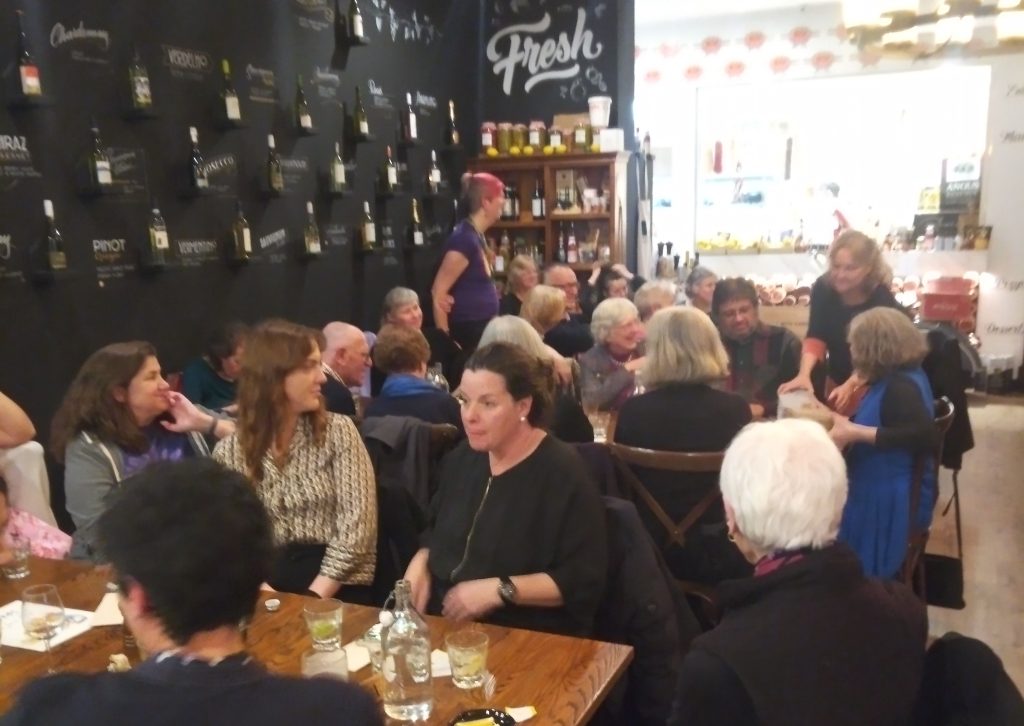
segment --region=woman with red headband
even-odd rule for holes
[[[436,327],[445,332],[461,347],[464,356],[468,356],[476,347],[487,323],[498,314],[499,300],[485,251],[486,245],[484,234],[500,218],[504,193],[504,183],[489,173],[468,173],[462,176],[462,204],[469,215],[457,225],[445,244],[443,257],[432,286],[433,312]]]

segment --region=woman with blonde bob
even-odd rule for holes
[[[857,552],[868,574],[886,578],[896,576],[906,554],[910,519],[914,519],[918,528],[926,529],[930,524],[937,493],[934,467],[929,461],[924,464],[920,499],[916,512],[911,513],[910,491],[916,457],[936,451],[941,436],[934,422],[934,399],[931,387],[921,365],[927,351],[926,338],[901,311],[885,308],[878,308],[859,314],[851,323],[848,336],[854,369],[868,387],[851,419],[836,414],[831,436],[839,447],[846,450],[850,492],[839,537]]]
[[[663,451],[690,452],[720,452],[751,419],[751,409],[739,395],[715,389],[712,385],[728,376],[728,358],[716,328],[709,316],[693,307],[671,307],[655,313],[648,324],[647,355],[641,376],[647,391],[626,401],[620,410],[614,434],[616,443]],[[670,568],[677,578],[712,584],[725,578],[745,575],[750,569],[726,539],[721,504],[708,508],[688,534],[684,548],[673,545],[665,553]],[[704,473],[688,475],[637,468],[636,474],[673,521],[678,522],[717,484],[717,475]],[[664,529],[647,507],[642,506],[640,514],[657,542],[664,541]]]
[[[518,254],[511,260],[507,274],[508,280],[508,291],[501,298],[499,308],[499,315],[519,315],[523,304],[531,290],[535,288],[539,281],[539,274],[536,264],[532,258],[523,254]]]
[[[811,291],[810,318],[798,375],[780,387],[780,393],[801,389],[813,391],[811,375],[816,365],[827,358],[828,387],[834,386],[828,396],[829,401],[838,412],[847,413],[855,406],[856,396],[861,394],[865,382],[854,369],[845,335],[852,319],[862,312],[878,307],[902,309],[890,290],[892,273],[875,241],[861,232],[847,229],[838,236],[829,249],[829,270],[815,281]]]
[[[560,289],[546,285],[536,285],[525,297],[519,315],[535,329],[542,337],[565,319],[567,310],[565,293]]]
[[[236,433],[222,440],[214,450],[214,458],[249,478],[267,509],[271,519],[278,552],[268,584],[274,589],[329,598],[342,593],[346,601],[365,601],[373,578],[376,564],[377,507],[375,478],[370,459],[355,427],[348,417],[327,413],[320,389],[326,379],[321,367],[321,352],[325,344],[321,332],[282,320],[270,320],[255,327],[248,339],[238,387],[238,419]]]
[[[845,463],[820,425],[807,420],[788,419],[750,425],[736,436],[725,454],[720,479],[730,538],[754,568],[753,577],[722,583],[717,590],[723,612],[719,625],[695,639],[680,668],[675,707],[668,726],[710,726],[720,724],[822,724],[840,721],[850,724],[908,724],[922,674],[927,626],[925,607],[906,586],[866,576],[855,553],[836,539],[847,491]]]

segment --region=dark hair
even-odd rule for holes
[[[62,463],[66,447],[70,441],[82,431],[89,431],[103,441],[117,445],[133,453],[140,453],[148,449],[148,440],[135,421],[129,407],[114,398],[113,389],[120,387],[126,388],[148,358],[156,356],[156,348],[151,344],[140,340],[108,345],[93,353],[83,364],[70,385],[52,422],[50,447],[54,457]]]
[[[518,401],[530,397],[532,403],[527,419],[532,426],[542,427],[546,422],[553,405],[554,391],[554,378],[550,364],[532,355],[520,346],[507,343],[493,343],[477,349],[467,361],[465,369],[474,371],[485,370],[499,375],[504,379],[506,388],[514,400]]]
[[[463,213],[471,214],[480,209],[484,200],[500,195],[504,186],[503,182],[498,178],[490,173],[482,172],[475,173],[467,172],[461,178],[462,195],[461,204]]]
[[[430,357],[430,346],[421,330],[404,326],[388,324],[382,327],[378,334],[374,348],[374,362],[381,371],[387,374],[396,373],[410,373],[418,370],[420,366],[428,362]]]
[[[601,266],[596,283],[597,299],[598,303],[608,298],[608,286],[613,282],[618,280],[625,279],[624,276],[612,268],[611,264],[607,264]]]
[[[177,462],[156,462],[115,490],[97,525],[100,550],[113,566],[121,581],[136,581],[145,591],[149,609],[175,644],[185,644],[194,634],[237,623],[253,611],[261,584],[269,576],[273,549],[271,525],[266,511],[254,489],[242,474],[230,470],[211,459],[194,459]]]
[[[231,357],[243,341],[248,329],[247,325],[233,320],[221,326],[208,340],[205,352],[208,359],[218,373],[223,371],[223,360]]]
[[[5,479],[0,475],[0,495],[2,495],[9,505],[9,491],[7,483]]]
[[[737,277],[718,281],[712,297],[712,313],[717,316],[721,307],[727,303],[739,299],[749,300],[756,309],[759,304],[759,298],[755,286],[748,279]]]

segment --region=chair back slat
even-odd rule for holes
[[[616,443],[609,443],[613,455],[628,464],[666,471],[694,473],[716,473],[720,471],[722,462],[724,458],[724,452],[679,452],[661,451],[624,445]]]

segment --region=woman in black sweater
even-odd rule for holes
[[[692,307],[673,307],[656,312],[648,324],[647,357],[640,376],[648,392],[627,399],[620,410],[614,433],[616,443],[663,451],[692,452],[722,452],[741,428],[751,421],[751,409],[739,395],[714,389],[709,384],[728,375],[728,356],[708,315]],[[709,584],[748,573],[750,569],[728,542],[725,535],[723,511],[719,503],[704,513],[688,534],[685,547],[672,546],[665,554],[670,568],[678,578]],[[678,523],[717,483],[717,474],[681,474],[637,468],[636,474],[673,521]],[[640,514],[656,542],[664,542],[666,531],[647,506],[639,505]]]
[[[879,306],[902,309],[890,290],[892,274],[874,240],[855,230],[846,230],[836,238],[829,250],[829,270],[814,282],[810,300],[810,318],[798,375],[780,387],[780,393],[801,389],[812,391],[811,373],[819,361],[824,361],[827,353],[827,373],[832,389],[828,395],[829,403],[840,413],[850,414],[865,382],[853,369],[847,337],[848,324],[860,313]]]
[[[415,608],[458,621],[483,621],[502,625],[574,635],[588,635],[605,585],[607,550],[604,505],[577,452],[539,427],[551,404],[551,378],[542,362],[516,346],[499,343],[480,347],[467,362],[460,389],[467,440],[448,455],[442,465],[441,486],[432,504],[432,527],[422,540],[425,546],[415,555],[404,576],[411,582]]]

